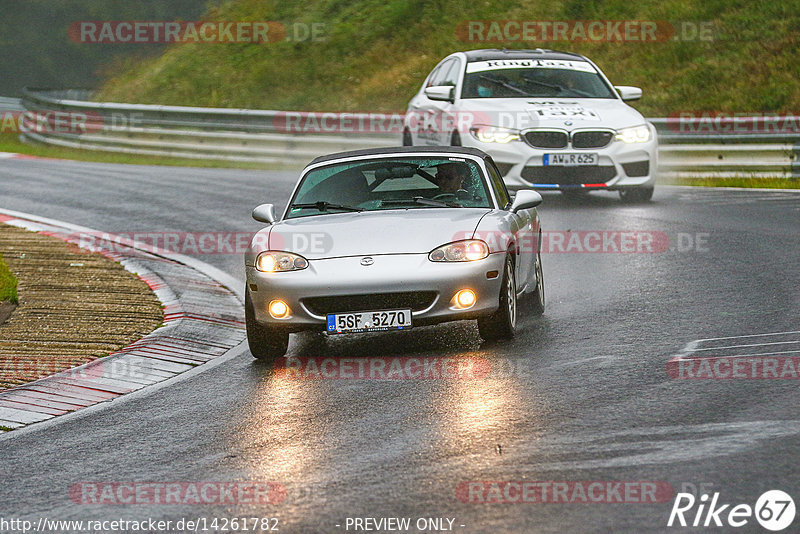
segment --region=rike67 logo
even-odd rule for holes
[[[725,526],[737,528],[747,525],[753,517],[765,529],[772,531],[782,531],[791,525],[795,518],[796,511],[795,504],[791,496],[780,490],[771,490],[762,494],[757,500],[753,508],[748,504],[731,505],[719,502],[719,492],[715,492],[709,503],[709,494],[702,494],[698,500],[692,493],[677,493],[668,521],[668,526],[695,527],[721,527]]]

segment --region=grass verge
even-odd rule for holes
[[[265,163],[215,160],[200,160],[185,158],[162,157],[76,149],[36,144],[30,144],[20,141],[17,134],[0,134],[0,152],[7,152],[47,158],[104,163],[171,166],[213,168],[232,168],[266,170],[286,169],[291,167]]]
[[[664,185],[678,185],[708,187],[726,187],[749,188],[782,189],[800,189],[800,178],[745,178],[675,178],[668,181],[658,182]]]
[[[13,304],[18,304],[17,287],[17,280],[4,261],[2,255],[0,255],[0,302],[10,302]]]
[[[18,279],[22,298],[13,313],[13,319],[0,325],[0,392],[82,364],[117,351],[153,331],[164,319],[161,303],[146,282],[116,262],[100,254],[81,249],[56,237],[29,231],[0,223],[0,248],[4,253],[4,260]]]

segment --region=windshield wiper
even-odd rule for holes
[[[332,203],[325,201],[319,201],[314,203],[300,203],[291,205],[290,208],[315,208],[321,211],[327,211],[331,209],[346,211],[357,212],[365,211],[365,209],[357,207]]]
[[[439,207],[451,207],[458,208],[463,207],[460,204],[438,200],[430,199],[420,196],[416,196],[408,199],[389,199],[381,201],[381,206],[399,205],[403,205],[411,203],[428,206]]]
[[[560,91],[564,91],[566,88],[560,85],[547,83],[532,79],[526,76],[523,76],[524,82],[533,84],[547,88]]]
[[[570,88],[557,84],[551,84],[532,79],[524,75],[523,78],[526,82],[561,92],[572,92],[577,93],[577,95],[593,98],[592,94],[582,90],[574,88]]]
[[[532,96],[538,96],[533,94],[532,94],[501,80],[492,77],[481,75],[478,78],[486,80],[490,82],[511,90],[523,95],[527,97]]]

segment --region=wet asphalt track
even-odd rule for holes
[[[545,254],[548,309],[543,319],[522,319],[516,340],[496,345],[483,344],[472,323],[457,323],[399,333],[337,338],[309,335],[293,339],[290,355],[368,357],[375,355],[485,357],[497,372],[485,380],[299,380],[277,375],[246,353],[206,372],[117,406],[0,442],[0,517],[34,519],[167,519],[244,516],[278,517],[280,532],[344,532],[347,517],[453,517],[454,532],[664,532],[666,525],[672,501],[656,504],[471,504],[458,501],[455,488],[463,481],[667,481],[678,492],[683,484],[712,484],[723,502],[753,504],[765,489],[783,489],[800,502],[800,391],[793,380],[671,380],[664,364],[689,341],[702,338],[800,330],[800,194],[662,188],[646,206],[623,206],[615,194],[601,193],[579,202],[548,194],[540,211],[545,230],[646,230],[667,233],[674,249],[680,234],[707,233],[707,249],[646,254]],[[261,201],[285,202],[296,173],[123,166],[39,160],[1,162],[0,206],[108,231],[253,231],[259,227],[248,214]],[[287,499],[278,505],[76,505],[69,500],[69,488],[80,481],[244,481],[273,480],[287,487]],[[200,258],[243,280],[241,257],[212,254]],[[737,532],[762,531],[752,520]]]

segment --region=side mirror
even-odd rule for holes
[[[523,189],[517,192],[510,209],[513,213],[517,213],[519,211],[536,207],[541,204],[543,200],[540,194],[536,191]]]
[[[642,96],[642,89],[637,87],[629,86],[613,86],[619,92],[620,96],[623,101],[631,101],[640,99]]]
[[[266,223],[273,224],[276,220],[274,213],[274,208],[273,204],[266,203],[268,204],[262,204],[253,209],[252,214],[253,219],[257,221]]]
[[[453,102],[454,100],[453,94],[454,94],[455,87],[451,86],[432,86],[425,88],[424,93],[430,100],[443,101]]]

